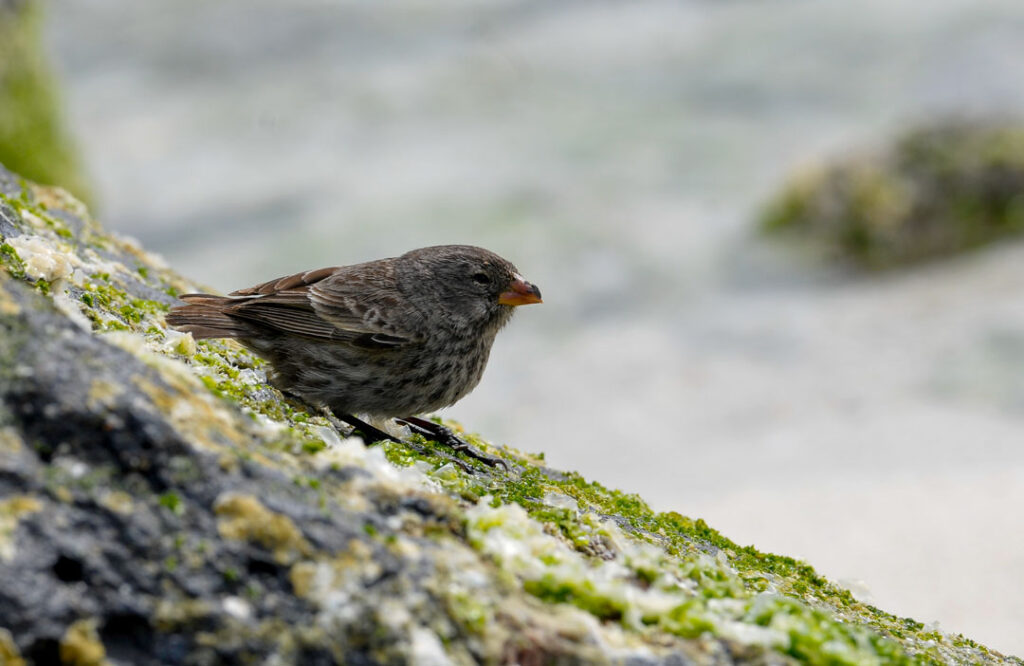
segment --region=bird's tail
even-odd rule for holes
[[[251,327],[242,319],[231,316],[227,311],[227,307],[235,302],[234,299],[206,294],[186,294],[178,297],[188,304],[173,307],[166,317],[167,324],[175,329],[191,333],[196,339],[213,338],[230,338],[247,337],[253,333]]]

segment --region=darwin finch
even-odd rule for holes
[[[186,294],[180,298],[188,304],[171,309],[167,324],[200,338],[235,338],[272,364],[272,384],[313,404],[326,407],[343,420],[358,412],[383,417],[410,417],[447,406],[468,394],[481,379],[495,335],[508,322],[515,306],[542,302],[539,289],[522,278],[510,262],[483,248],[453,245],[421,248],[396,257],[347,266],[326,268],[295,274],[235,292],[226,297],[204,294]]]

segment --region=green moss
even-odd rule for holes
[[[18,279],[25,279],[26,277],[24,264],[14,247],[7,243],[2,243],[0,246],[0,261],[12,276]]]
[[[611,599],[597,591],[592,583],[586,579],[576,582],[572,582],[558,579],[553,576],[545,576],[537,580],[531,580],[523,582],[525,591],[541,599],[551,603],[569,603],[603,620],[618,620],[622,618],[625,607],[623,603]]]
[[[399,467],[408,467],[414,464],[418,460],[425,459],[422,455],[405,446],[399,445],[389,442],[376,443],[384,452],[386,459],[393,464]]]
[[[314,454],[326,449],[326,443],[321,439],[311,439],[303,442],[302,445],[302,449],[305,453]]]
[[[912,664],[913,660],[894,643],[855,628],[836,623],[832,618],[818,611],[811,611],[791,600],[781,597],[775,597],[752,607],[745,618],[758,626],[774,628],[785,634],[789,643],[782,650],[802,663],[818,666],[859,666],[869,658],[882,659],[888,664]]]
[[[162,329],[156,328],[151,322],[168,310],[168,306],[158,301],[132,297],[124,288],[117,287],[108,273],[98,273],[91,276],[91,280],[84,284],[79,300],[86,306],[85,315],[92,321],[94,329],[102,331],[122,330],[130,330],[140,333],[148,333],[159,332],[162,336]]]
[[[125,304],[121,306],[117,310],[126,321],[131,324],[139,324],[142,320],[142,312],[133,306]]]
[[[665,548],[668,553],[681,559],[681,575],[694,583],[698,597],[662,617],[644,618],[665,630],[689,638],[712,629],[703,600],[755,598],[769,588],[792,597],[777,609],[799,628],[793,630],[791,654],[810,663],[830,664],[863,663],[828,653],[838,644],[859,646],[854,659],[861,659],[866,654],[878,654],[892,659],[884,663],[912,663],[895,642],[885,637],[920,631],[920,623],[900,619],[856,601],[848,591],[834,586],[807,564],[789,557],[763,553],[752,547],[740,547],[700,520],[689,518],[674,512],[656,513],[637,496],[609,489],[572,472],[556,478],[535,467],[527,467],[515,478],[469,485],[468,494],[479,496],[492,495],[494,507],[509,503],[523,506],[533,519],[555,526],[572,546],[585,553],[599,534],[586,524],[585,515],[616,515],[625,520],[637,538]],[[526,590],[545,600],[571,603],[602,618],[616,617],[624,611],[614,599],[600,597],[591,586],[547,578],[528,582]],[[541,500],[549,489],[576,498],[583,513],[549,507]],[[864,626],[849,626],[831,619],[831,614],[813,609],[822,606],[857,614]],[[661,572],[663,565],[646,566],[641,563],[634,568],[637,579],[651,584]],[[708,553],[719,553],[739,575],[700,559]],[[920,663],[929,663],[922,655]]]
[[[161,495],[158,500],[160,505],[176,515],[182,515],[184,512],[184,506],[179,495],[172,490]]]
[[[58,99],[41,42],[42,20],[39,1],[31,0],[0,6],[0,163],[32,180],[64,186],[82,199],[89,199],[89,190],[81,173],[79,161],[60,117]]]
[[[107,320],[100,322],[97,330],[105,332],[112,331],[129,331],[132,329],[126,324],[117,320]]]
[[[265,386],[245,382],[240,378],[241,370],[262,366],[262,362],[239,347],[229,350],[223,342],[203,340],[199,342],[200,351],[193,355],[192,360],[205,369],[199,378],[209,390],[219,397],[243,408],[253,415],[259,415],[276,422],[287,423],[295,412],[281,397],[271,400],[265,398]],[[282,448],[301,450],[311,454],[324,447],[323,440],[308,429],[313,425],[304,420],[298,429],[292,427],[279,442]]]
[[[493,619],[488,607],[473,596],[459,592],[447,595],[448,612],[457,619],[461,626],[473,636],[483,636]]]
[[[662,618],[658,622],[659,626],[670,633],[686,638],[697,638],[705,634],[714,635],[716,627],[714,622],[705,611],[705,607],[700,600],[694,599],[680,604],[672,609]]]

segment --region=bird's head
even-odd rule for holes
[[[447,245],[417,249],[399,257],[399,269],[410,279],[403,284],[415,285],[420,298],[430,300],[435,307],[440,307],[452,318],[460,318],[472,325],[505,324],[516,306],[542,302],[540,290],[521,276],[513,264],[492,252],[475,246]]]

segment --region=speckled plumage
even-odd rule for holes
[[[540,302],[540,291],[520,277],[513,264],[482,248],[455,245],[421,248],[397,257],[348,266],[320,269],[285,277],[220,297],[201,293],[181,296],[189,304],[173,308],[167,323],[198,338],[233,337],[269,361],[273,369],[271,380],[276,386],[340,414],[366,413],[377,416],[406,416],[429,412],[451,404],[468,394],[481,379],[495,335],[508,321],[515,305]]]

